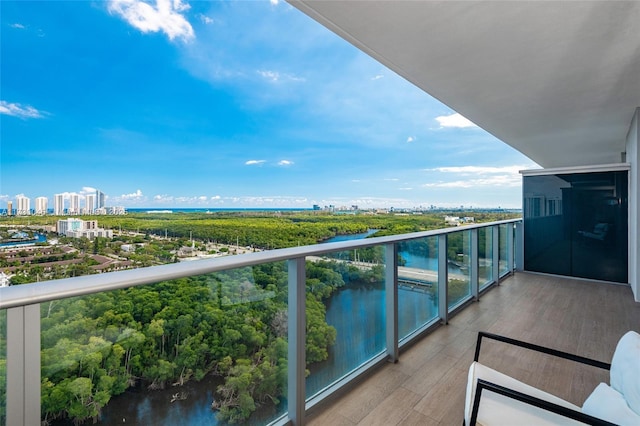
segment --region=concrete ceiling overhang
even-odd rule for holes
[[[544,167],[577,166],[620,162],[627,135],[635,109],[640,106],[640,1],[425,1],[289,0],[291,4],[417,86]]]

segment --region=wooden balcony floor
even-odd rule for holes
[[[478,303],[473,303],[450,320],[448,325],[442,326],[401,354],[398,363],[384,366],[353,387],[348,392],[314,411],[307,419],[309,425],[462,425],[468,366],[472,361],[478,331],[488,331],[604,361],[610,362],[618,339],[628,330],[640,331],[640,303],[635,303],[630,287],[525,273],[517,273],[483,295]],[[552,393],[581,406],[584,400],[599,382],[607,382],[609,372],[521,349],[510,348],[500,342],[484,341],[480,361],[518,379]]]

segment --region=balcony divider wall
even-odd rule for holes
[[[483,262],[483,267],[496,285],[500,276],[513,272],[515,254],[519,249],[508,242],[518,241],[514,233],[517,220],[511,220],[415,233],[269,251],[160,266],[9,287],[0,289],[0,318],[6,314],[6,341],[0,340],[0,367],[6,368],[6,388],[0,383],[0,421],[6,425],[37,424],[41,418],[41,370],[32,366],[40,364],[41,340],[41,303],[164,282],[170,280],[228,271],[270,263],[288,261],[288,349],[286,414],[270,420],[274,424],[304,424],[307,412],[356,378],[383,362],[395,362],[401,354],[402,348],[440,324],[446,324],[450,315],[470,301],[481,297],[480,284],[486,289],[486,282],[479,282],[479,244],[484,245],[484,255],[492,260]],[[379,284],[371,283],[370,287],[383,294],[382,346],[361,363],[309,396],[306,390],[305,371],[308,367],[305,355],[306,329],[306,300],[309,295],[307,271],[309,263],[321,261],[339,262],[382,278]],[[400,265],[402,249],[412,244],[416,259],[421,252],[426,266]],[[357,252],[368,249],[372,257],[370,263],[359,260],[329,258],[335,253]],[[399,315],[407,305],[401,294],[418,291],[416,306],[409,318]],[[499,248],[500,233],[504,234],[505,248]],[[421,308],[433,314],[415,317]],[[458,296],[449,304],[449,294]],[[0,339],[4,339],[5,332],[0,329]],[[6,346],[6,360],[1,349]],[[501,262],[509,266],[500,268]],[[480,242],[479,233],[485,237]],[[252,297],[242,293],[240,297]]]

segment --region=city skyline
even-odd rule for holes
[[[15,200],[9,198],[6,202],[6,206],[0,208],[0,214],[15,215],[21,216],[26,215],[46,215],[50,214],[57,215],[105,214],[122,214],[126,211],[124,206],[107,205],[106,200],[108,196],[98,189],[85,187],[82,193],[56,193],[52,197],[42,196],[35,197],[35,206],[31,209],[31,198],[21,194],[16,195]],[[49,202],[50,198],[52,200],[51,207]]]
[[[521,208],[521,169],[537,167],[533,162],[401,78],[284,2],[154,2],[54,3],[10,2],[1,2],[1,56],[2,70],[0,110],[2,144],[0,210],[19,195],[35,199],[57,193],[85,195],[99,187],[109,194],[109,204],[137,208],[309,208],[313,205],[358,205],[364,208],[385,207],[456,206]]]

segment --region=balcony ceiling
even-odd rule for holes
[[[640,107],[640,1],[420,1],[290,0],[291,4],[428,93],[544,167],[556,167],[616,163],[621,161],[621,152],[625,151],[625,140],[635,108]]]

